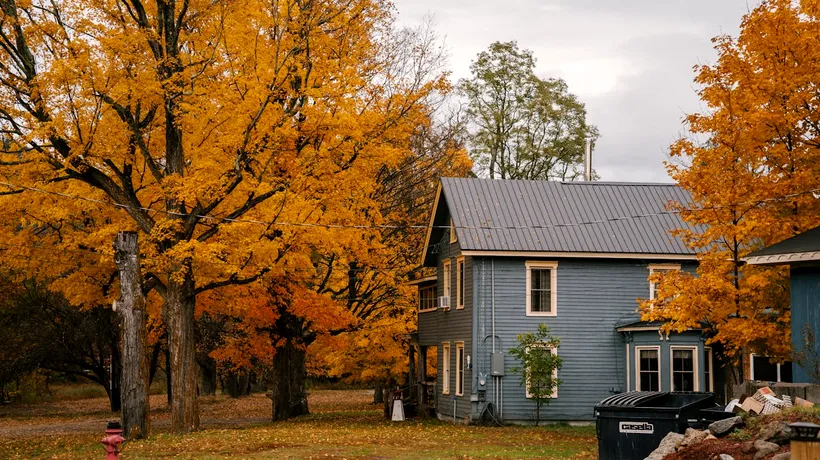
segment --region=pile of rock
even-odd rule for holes
[[[691,447],[708,440],[723,437],[744,426],[742,418],[738,416],[714,422],[705,430],[699,430],[691,428],[687,429],[685,434],[671,433],[664,437],[657,449],[652,452],[645,460],[661,460],[668,455]],[[791,430],[785,422],[779,421],[773,421],[762,426],[754,439],[743,443],[741,448],[744,454],[754,455],[754,460],[759,460],[779,451],[781,447],[788,444],[791,437]],[[788,451],[772,456],[772,460],[790,460],[791,455]],[[730,454],[721,454],[715,458],[722,460],[735,460]]]

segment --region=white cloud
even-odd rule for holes
[[[598,126],[603,136],[596,148],[596,168],[604,180],[669,181],[663,166],[668,146],[680,134],[683,115],[701,108],[693,87],[693,65],[710,61],[714,56],[710,39],[720,33],[736,33],[742,16],[748,9],[746,0],[555,0],[548,1],[528,0],[395,0],[400,22],[415,24],[432,14],[439,33],[445,37],[451,56],[449,66],[455,79],[469,76],[469,66],[472,59],[494,41],[517,40],[520,47],[532,50],[538,60],[536,72],[543,77],[559,77],[566,80],[571,91],[587,104],[590,122]]]

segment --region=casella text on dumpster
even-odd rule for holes
[[[654,434],[654,427],[651,423],[645,422],[620,422],[619,427],[620,434],[621,433]]]

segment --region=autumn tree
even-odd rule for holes
[[[329,228],[380,220],[370,196],[378,170],[399,162],[419,116],[425,115],[425,96],[445,84],[442,77],[408,78],[391,74],[393,29],[389,3],[378,0],[186,1],[181,2],[0,0],[0,128],[5,137],[1,161],[3,222],[13,222],[4,235],[7,256],[23,269],[47,275],[77,305],[112,301],[113,267],[110,243],[117,231],[140,231],[143,278],[149,292],[149,314],[158,303],[167,335],[171,362],[172,428],[182,432],[196,429],[199,423],[196,389],[195,310],[199,298],[220,290],[234,288],[228,310],[247,312],[262,303],[255,298],[275,281],[292,288],[289,273],[316,271],[310,253],[331,253],[333,248],[361,246],[367,242]],[[326,302],[311,296],[290,303],[272,302],[300,312],[322,308]],[[64,256],[30,257],[44,246],[63,251]],[[274,324],[278,310],[263,309],[269,323]],[[65,257],[67,249],[86,251],[83,256]],[[205,299],[208,308],[221,308]]]
[[[691,226],[678,232],[699,255],[697,276],[678,271],[655,275],[654,280],[660,282],[657,298],[642,303],[644,319],[667,321],[666,328],[679,331],[701,327],[710,333],[710,343],[721,343],[728,356],[737,358],[742,350],[764,352],[770,356],[786,357],[789,352],[790,324],[787,269],[744,265],[743,258],[751,251],[782,240],[820,224],[818,201],[811,191],[820,188],[820,108],[816,96],[820,73],[820,62],[815,44],[820,37],[820,11],[816,2],[766,1],[743,17],[739,37],[719,36],[713,40],[719,57],[715,64],[696,67],[700,97],[707,109],[685,118],[691,136],[681,139],[671,146],[671,161],[666,165],[671,176],[691,194],[691,203],[676,203],[674,207]]]
[[[572,180],[582,175],[585,140],[598,138],[597,127],[587,124],[585,107],[569,90],[563,79],[542,79],[535,74],[536,61],[531,51],[519,49],[517,42],[493,42],[488,49],[480,53],[471,65],[471,78],[460,81],[459,88],[467,103],[466,115],[470,126],[470,152],[481,173],[493,178],[510,179]]]
[[[411,153],[396,167],[383,169],[378,176],[379,186],[374,195],[380,204],[380,212],[386,219],[380,243],[386,246],[378,263],[357,261],[354,270],[347,270],[348,283],[335,291],[333,286],[322,286],[322,292],[330,292],[335,298],[344,300],[356,319],[356,326],[332,336],[321,337],[311,349],[313,372],[317,375],[342,377],[351,382],[375,384],[377,394],[400,380],[408,371],[408,343],[404,336],[416,330],[417,310],[417,287],[405,284],[412,278],[421,276],[417,262],[418,249],[424,244],[425,227],[421,224],[430,218],[440,177],[462,177],[470,174],[472,164],[466,154],[464,122],[460,111],[451,109],[451,99],[445,97],[433,106],[439,108],[428,123],[419,125],[411,140]]]
[[[408,148],[396,165],[383,165],[376,174],[374,187],[367,192],[367,202],[373,206],[365,212],[374,219],[372,227],[322,229],[322,240],[348,241],[344,246],[312,244],[310,259],[313,267],[289,271],[286,279],[272,283],[268,293],[270,303],[255,312],[273,311],[272,315],[242,314],[240,322],[231,325],[230,339],[212,353],[223,368],[247,369],[265,355],[260,337],[269,335],[276,347],[273,363],[273,419],[308,413],[305,382],[309,370],[315,375],[343,375],[354,381],[384,384],[407,369],[403,335],[413,329],[414,309],[413,294],[405,283],[416,268],[415,255],[424,233],[418,222],[424,221],[432,204],[439,175],[464,175],[471,169],[460,139],[463,132],[459,115],[445,111],[449,87],[442,86],[425,97],[426,112],[413,127]],[[389,56],[390,73],[405,81],[425,81],[440,73],[443,52],[431,27],[427,24],[417,28],[397,30],[392,44],[384,50]],[[324,305],[323,309],[310,310],[294,307],[303,303],[300,296]],[[376,355],[362,353],[364,342],[378,343],[380,352]]]

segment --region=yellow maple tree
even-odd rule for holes
[[[136,0],[0,0],[0,127],[3,137],[0,167],[3,221],[8,224],[2,240],[4,258],[16,270],[48,279],[75,304],[100,304],[112,301],[115,283],[111,243],[117,231],[136,230],[142,234],[143,277],[156,313],[167,329],[172,365],[172,425],[177,432],[198,428],[194,324],[198,297],[205,308],[227,308],[244,315],[257,310],[254,298],[282,279],[292,286],[295,273],[316,273],[314,253],[358,251],[366,256],[368,223],[380,223],[379,207],[373,195],[379,170],[400,164],[416,126],[429,116],[428,95],[447,89],[445,76],[412,67],[415,51],[403,48],[397,38],[389,2],[378,0],[194,0],[151,2]],[[209,302],[208,292],[234,288],[230,302]],[[287,308],[307,308],[291,301]]]
[[[713,39],[718,56],[716,64],[696,67],[700,97],[707,109],[685,118],[691,136],[673,143],[667,168],[671,176],[691,194],[691,202],[671,205],[694,227],[677,232],[698,254],[699,266],[695,275],[680,271],[653,275],[653,281],[659,282],[657,298],[642,302],[643,319],[666,321],[666,330],[706,329],[711,343],[720,344],[726,356],[737,359],[742,351],[752,351],[783,359],[790,353],[788,269],[744,265],[743,258],[752,251],[780,241],[820,224],[820,207],[815,193],[820,187],[820,106],[816,97],[820,74],[820,52],[814,44],[820,39],[820,10],[816,1],[767,0],[743,17],[739,37],[721,36]]]

